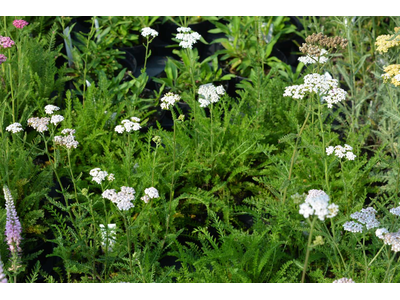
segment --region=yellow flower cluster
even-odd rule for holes
[[[377,52],[384,53],[385,53],[389,50],[388,49],[396,46],[400,46],[400,35],[393,39],[394,40],[389,40],[395,36],[393,35],[382,35],[377,37],[375,44],[377,47]],[[395,27],[397,28],[394,28],[396,34],[400,29],[400,27]]]
[[[396,86],[400,86],[400,64],[392,64],[394,65],[390,65],[384,68],[384,70],[386,73],[382,75],[384,82],[388,82],[390,80],[391,83]]]

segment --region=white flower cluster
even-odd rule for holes
[[[123,210],[128,210],[134,206],[131,201],[135,200],[135,191],[133,188],[129,187],[122,186],[120,192],[116,193],[115,189],[110,189],[106,190],[102,193],[102,197],[111,201],[117,205],[118,209]]]
[[[64,120],[64,117],[60,115],[53,115],[51,118],[50,123],[54,124],[55,125],[56,125]]]
[[[79,142],[75,140],[75,138],[74,133],[75,135],[75,130],[73,129],[65,129],[60,132],[65,136],[55,136],[53,140],[55,144],[55,145],[59,145],[64,146],[69,149],[73,148],[77,148]]]
[[[95,168],[90,171],[89,174],[93,177],[92,180],[93,181],[98,182],[96,183],[100,184],[107,178],[108,181],[112,181],[115,179],[114,174],[110,173],[110,175],[107,171],[103,171],[99,168]]]
[[[339,210],[337,205],[333,203],[329,205],[329,196],[325,192],[321,190],[316,190],[314,189],[309,191],[304,203],[301,203],[299,213],[302,214],[306,218],[312,215],[316,215],[321,221],[325,221],[325,217],[330,218],[336,216]]]
[[[54,111],[56,111],[60,110],[60,108],[56,106],[52,105],[47,105],[44,107],[45,111],[46,114],[50,114],[50,115],[54,113]]]
[[[394,79],[400,82],[400,74],[396,75],[395,74]]]
[[[146,28],[142,28],[141,33],[142,36],[144,37],[148,37],[149,35],[153,37],[153,38],[157,36],[158,36],[158,32],[155,30],[149,27],[144,27]]]
[[[13,132],[11,133],[16,133],[22,131],[23,131],[22,125],[19,123],[14,123],[6,127],[6,131]]]
[[[339,279],[332,282],[334,283],[356,283],[353,279],[349,278],[341,278]]]
[[[323,64],[327,62],[328,61],[328,57],[326,56],[328,53],[325,49],[321,49],[321,51],[319,57],[312,55],[313,56],[308,55],[304,56],[298,58],[299,61],[306,65],[309,64],[313,64],[317,62],[318,62],[321,64]]]
[[[392,245],[391,250],[395,252],[400,252],[400,231],[397,232],[384,234],[383,240],[385,245]]]
[[[48,130],[48,126],[50,119],[51,118],[45,117],[42,118],[34,117],[27,120],[28,126],[30,126],[32,127],[39,132],[49,131]]]
[[[380,239],[384,239],[384,236],[388,233],[390,232],[386,229],[388,228],[380,228],[376,230],[375,235]]]
[[[108,251],[112,251],[112,248],[116,241],[116,224],[107,224],[107,230],[104,225],[105,224],[99,224],[100,228],[101,236],[102,236],[102,240],[101,244],[103,248],[107,247],[108,244]],[[108,231],[108,235],[107,233]]]
[[[340,158],[346,157],[349,160],[354,160],[356,156],[351,152],[353,149],[352,147],[346,144],[345,145],[345,146],[338,145],[334,147],[332,146],[330,146],[326,148],[326,153],[328,156],[335,152],[335,156],[339,157]]]
[[[181,41],[179,44],[182,48],[188,48],[192,49],[193,45],[201,38],[201,35],[196,32],[190,32],[192,31],[191,28],[187,27],[180,27],[176,30],[179,32],[176,36],[177,39]]]
[[[159,194],[157,189],[153,187],[152,187],[145,189],[144,193],[146,194],[140,199],[142,200],[146,203],[148,203],[150,199],[159,198]]]
[[[179,95],[175,94],[171,93],[173,92],[167,92],[161,99],[161,103],[160,105],[162,109],[167,110],[177,102],[181,99]]]
[[[140,122],[140,119],[136,117],[132,117],[131,120],[127,120],[127,119],[121,121],[122,125],[118,125],[115,127],[115,131],[121,134],[125,131],[127,132],[136,131],[140,130],[141,128],[140,124],[137,122]]]
[[[389,210],[390,213],[397,216],[400,216],[400,206],[398,207],[396,207]]]
[[[207,107],[209,104],[218,102],[221,96],[225,94],[225,91],[222,85],[215,87],[212,83],[208,83],[208,84],[201,85],[199,88],[198,94],[200,95],[199,99],[200,105],[200,107]]]
[[[323,98],[328,104],[328,108],[332,108],[332,104],[340,102],[344,100],[347,94],[347,92],[340,88],[338,88],[338,80],[331,78],[329,74],[320,75],[316,73],[309,74],[304,77],[304,84],[286,87],[283,96],[287,97],[291,97],[295,99],[302,99],[309,93],[315,93],[323,97]]]
[[[344,226],[344,230],[352,232],[362,232],[363,228],[362,224],[366,226],[367,230],[369,229],[378,227],[381,223],[375,218],[376,211],[374,208],[370,207],[367,208],[362,210],[358,212],[356,212],[350,215],[351,218],[354,219],[359,222],[351,221],[344,223],[343,228]]]

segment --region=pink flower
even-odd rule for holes
[[[7,58],[4,54],[0,54],[0,65],[6,61],[7,59]]]
[[[15,42],[9,37],[6,37],[0,36],[0,46],[4,48],[11,48],[14,44],[15,46]]]
[[[14,254],[19,254],[21,251],[20,245],[21,241],[21,234],[22,228],[15,208],[13,199],[10,191],[8,187],[4,185],[3,189],[6,202],[6,209],[7,213],[5,234],[6,236],[6,241],[9,246],[10,252]]]
[[[14,19],[13,24],[16,28],[22,29],[25,26],[29,24],[29,23],[24,20],[15,20]]]

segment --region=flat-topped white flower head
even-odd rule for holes
[[[45,111],[46,114],[50,114],[50,115],[54,113],[54,111],[56,111],[60,110],[60,108],[56,106],[52,105],[47,105],[44,107]]]
[[[158,32],[155,30],[149,27],[146,27],[141,29],[141,34],[143,37],[147,37],[150,36],[154,38],[154,37],[158,36]]]
[[[325,217],[330,218],[336,216],[339,210],[339,206],[333,203],[329,205],[330,198],[325,192],[321,190],[316,190],[314,189],[309,191],[304,203],[300,205],[299,213],[303,215],[306,219],[307,218],[312,215],[316,215],[321,221],[325,221]]]
[[[162,109],[167,110],[171,108],[175,103],[180,101],[181,97],[178,95],[171,92],[167,92],[161,99],[161,103],[160,105]]]
[[[23,131],[22,125],[19,123],[14,123],[6,127],[6,131],[12,132],[13,133],[17,133]]]
[[[180,40],[180,44],[179,45],[183,48],[187,48],[192,49],[193,45],[199,40],[201,39],[201,35],[196,32],[192,32],[191,28],[187,27],[180,27],[176,30],[179,32],[176,36],[176,39]]]

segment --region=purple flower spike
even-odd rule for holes
[[[6,207],[7,215],[5,233],[6,237],[6,241],[9,246],[9,249],[12,254],[16,254],[18,255],[21,251],[20,245],[21,239],[21,234],[22,228],[15,208],[13,199],[10,191],[8,187],[4,185],[3,189],[5,197],[6,203]]]

